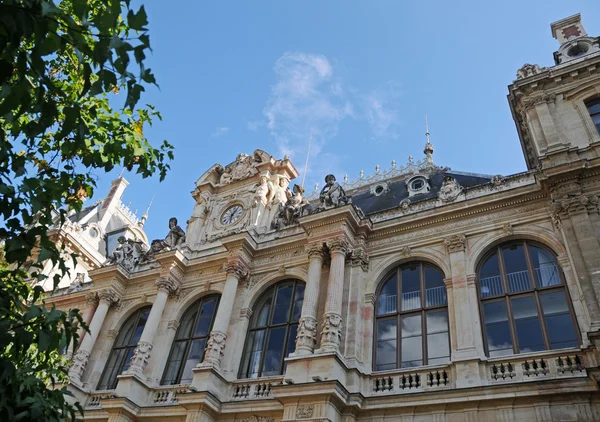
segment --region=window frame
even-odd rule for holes
[[[578,344],[581,344],[581,335],[564,273],[554,252],[541,243],[524,239],[519,239],[498,244],[485,253],[478,263],[476,274],[476,285],[479,304],[479,312],[481,320],[482,335],[485,353],[488,358],[499,358],[507,356],[556,350],[561,349],[552,349],[546,324],[545,317],[542,307],[540,296],[549,291],[564,292],[566,301]],[[516,324],[513,313],[512,304],[512,299],[524,298],[529,296],[534,298],[545,350],[530,352],[520,352],[519,341]],[[484,308],[485,303],[501,302],[505,304],[512,344],[512,354],[494,356],[490,356],[489,346]],[[527,267],[527,272],[532,288],[516,292],[510,292],[502,248],[510,247],[516,245],[522,246]],[[554,263],[557,267],[560,280],[560,284],[539,287],[539,281],[535,274],[529,248],[532,246],[541,249],[554,258]],[[501,279],[503,294],[482,298],[481,281],[481,270],[484,264],[496,253],[497,258],[499,275]]]
[[[208,341],[210,337],[218,310],[221,296],[220,294],[210,294],[200,298],[187,308],[180,319],[180,324],[176,331],[175,336],[172,341],[171,348],[163,372],[160,382],[160,386],[169,386],[180,385],[191,345],[196,340],[205,339],[205,342],[200,361],[201,363],[204,358]],[[216,302],[215,309],[211,318],[208,331],[206,335],[193,337],[193,333],[198,323],[198,314],[205,302],[216,297]],[[180,364],[175,379],[177,381],[171,384],[165,383],[165,377],[174,352],[176,343],[185,341],[186,343]],[[182,326],[181,322],[184,320],[188,312],[195,312],[194,321],[190,329],[192,335],[180,338],[177,337]]]
[[[404,370],[408,370],[412,368],[418,368],[429,366],[428,345],[427,347],[428,333],[426,322],[427,314],[444,310],[446,311],[447,320],[448,350],[448,362],[450,362],[451,352],[450,322],[448,300],[448,290],[444,282],[444,287],[446,295],[446,303],[442,305],[430,306],[426,306],[426,292],[425,267],[429,266],[438,271],[442,276],[442,280],[445,280],[445,274],[439,267],[427,261],[413,261],[397,266],[383,277],[377,288],[374,307],[374,327],[373,331],[374,335],[372,345],[372,371],[377,372]],[[421,316],[421,337],[422,365],[411,367],[402,367],[402,318],[417,316]],[[396,364],[394,369],[377,369],[378,321],[391,320],[395,318],[396,324]],[[419,265],[420,289],[420,295],[421,307],[408,310],[401,310],[401,285],[402,281],[401,276],[402,269],[414,266]],[[379,315],[378,311],[379,299],[383,288],[394,275],[396,276],[396,310],[388,313]]]
[[[263,378],[282,375],[285,367],[285,354],[289,346],[289,334],[292,326],[299,326],[300,316],[296,322],[291,321],[294,310],[294,301],[298,285],[302,284],[305,289],[306,283],[299,279],[284,279],[274,284],[264,291],[259,297],[252,308],[253,312],[248,327],[241,358],[240,367],[238,371],[238,379],[249,379],[253,380]],[[280,327],[286,327],[283,346],[281,349],[284,352],[281,361],[278,375],[263,375],[264,363],[267,354],[269,342],[272,330]],[[248,378],[248,368],[244,368],[244,360],[248,345],[253,333],[262,330],[267,330],[263,340],[263,346],[258,369],[258,376],[254,378]],[[293,284],[288,315],[285,322],[273,324],[272,321],[276,306],[277,294],[280,286],[292,282]],[[269,294],[273,294],[266,325],[260,325],[252,326],[254,319],[258,317],[264,303],[263,301]],[[248,367],[251,361],[249,359]],[[303,297],[302,303],[305,301]]]
[[[600,107],[600,98],[594,98],[584,102],[586,109],[594,127],[595,127],[599,135],[600,133],[600,122],[595,124],[594,120],[594,116],[598,116],[600,119],[600,110],[597,112],[592,113],[591,110],[592,107],[596,106],[596,105]]]
[[[140,340],[134,345],[130,343],[135,333],[135,329],[138,325],[140,318],[145,311],[148,310],[148,317],[152,307],[150,304],[149,306],[144,306],[134,311],[120,326],[120,330],[128,323],[131,318],[135,318],[132,332],[128,339],[123,345],[119,346],[115,345],[119,339],[118,334],[113,343],[109,354],[98,382],[96,390],[99,390],[107,370],[112,357],[116,350],[126,350],[131,349],[135,350]],[[125,367],[128,353],[126,352],[118,365],[119,369],[116,374],[114,380],[107,380],[106,387],[100,391],[107,390],[113,390],[116,388],[118,381],[118,376],[123,373],[123,368]],[[142,334],[145,327],[145,323],[142,329]]]

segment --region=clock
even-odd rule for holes
[[[243,209],[241,205],[233,205],[225,210],[221,217],[221,224],[226,225],[230,225],[235,223],[241,218],[243,213]]]

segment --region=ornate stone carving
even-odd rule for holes
[[[510,223],[505,223],[502,228],[503,231],[505,235],[511,235],[514,233],[514,229],[512,224]]]
[[[130,367],[127,371],[127,373],[132,374],[142,374],[148,363],[153,346],[151,343],[144,341],[139,341],[137,346],[131,359]]]
[[[506,183],[506,179],[504,176],[500,175],[496,175],[491,178],[491,183],[493,187],[494,188],[498,188],[505,184]]]
[[[240,280],[246,279],[249,275],[249,271],[245,265],[239,261],[231,261],[223,264],[223,271],[229,275],[233,274]]]
[[[456,252],[464,251],[466,248],[466,244],[467,242],[466,237],[464,234],[454,235],[444,240],[447,252],[449,254]]]
[[[308,404],[306,405],[298,405],[296,409],[296,419],[308,419],[313,417],[314,411],[314,405],[312,404]]]
[[[253,313],[252,309],[250,308],[243,308],[241,309],[240,310],[240,318],[249,320]]]
[[[517,80],[523,79],[540,73],[546,68],[540,68],[540,66],[536,64],[532,64],[526,63],[521,68],[517,70]]]
[[[315,348],[317,332],[316,334],[317,322],[315,318],[309,317],[304,317],[300,319],[297,333],[296,344],[296,350],[303,349],[307,349],[311,351]]]
[[[351,251],[349,258],[353,266],[360,265],[363,271],[367,272],[369,268],[369,260],[370,260],[369,256],[363,248],[356,248]]]
[[[235,422],[279,422],[279,420],[277,420],[271,417],[253,415],[246,418],[240,419],[236,419]]]
[[[245,179],[258,173],[258,170],[253,166],[257,158],[243,153],[239,153],[234,162],[228,165],[224,168],[219,165],[216,170],[221,174],[219,182],[222,186],[230,183],[233,181]]]
[[[342,319],[340,315],[331,313],[324,316],[324,320],[322,325],[321,340],[321,345],[332,344],[337,346],[341,343],[342,331]]]
[[[156,287],[160,290],[164,290],[170,295],[174,295],[179,293],[181,284],[174,278],[170,276],[163,277],[159,277],[155,283]]]
[[[99,300],[97,292],[93,291],[95,292],[87,292],[85,295],[86,304],[89,306],[94,306],[98,304]]]
[[[310,259],[319,257],[323,260],[323,244],[321,243],[310,243],[312,244],[307,244],[305,247],[305,251]]]
[[[77,381],[80,381],[82,377],[88,362],[90,354],[89,352],[85,350],[79,349],[73,357],[71,365],[69,369],[69,376]]]
[[[411,248],[408,246],[404,246],[399,249],[399,254],[401,258],[407,258],[411,256],[412,252]]]
[[[167,326],[168,329],[171,330],[177,330],[180,324],[181,323],[177,320],[169,320]]]
[[[109,306],[113,306],[117,305],[120,301],[120,295],[112,288],[108,288],[98,292],[98,297],[100,302],[104,302],[108,304]]]
[[[196,196],[196,203],[193,210],[192,215],[188,221],[186,229],[187,233],[186,240],[189,242],[198,241],[202,240],[202,238],[206,229],[208,218],[213,207],[214,203],[213,195],[209,192],[205,191]]]
[[[103,265],[106,266],[117,264],[121,266],[128,271],[131,271],[137,265],[148,250],[147,246],[142,242],[126,238],[125,236],[120,236],[118,239],[118,244],[114,251],[110,255],[107,260]]]
[[[272,221],[271,228],[277,230],[297,223],[299,217],[311,214],[313,210],[307,199],[303,197],[304,189],[302,186],[295,184],[293,188],[294,195],[288,198],[285,204],[279,204],[279,210]]]
[[[410,208],[411,204],[411,200],[407,198],[404,198],[399,204],[399,206],[402,212],[408,212]]]
[[[250,190],[254,195],[252,201],[252,206],[255,207],[259,205],[265,206],[265,208],[270,209],[272,200],[275,194],[275,190],[272,182],[268,178],[267,176],[263,175],[260,178],[259,183]]]
[[[321,191],[319,196],[321,204],[319,209],[322,210],[328,209],[344,205],[350,203],[350,199],[346,195],[345,191],[340,184],[338,184],[334,175],[330,174],[325,177],[325,184]]]
[[[223,351],[225,347],[227,336],[226,334],[219,331],[211,331],[209,339],[206,346],[205,357],[202,366],[214,366],[219,367],[223,355],[224,355]]]
[[[438,194],[438,198],[443,202],[451,202],[457,199],[458,196],[462,193],[464,189],[453,177],[449,176],[445,176],[443,183]]]
[[[544,93],[539,94],[523,99],[523,106],[527,109],[534,107],[537,105],[546,103],[555,102],[556,95],[552,93],[542,92]]]
[[[551,218],[555,226],[560,229],[562,225],[561,219],[571,215],[587,212],[588,213],[599,213],[598,204],[598,197],[595,195],[579,194],[581,195],[570,195],[557,200],[552,201],[550,205],[550,210]]]
[[[341,253],[346,254],[349,252],[350,246],[348,242],[345,238],[341,237],[337,237],[339,238],[330,239],[326,242],[327,246],[329,249],[331,253]]]

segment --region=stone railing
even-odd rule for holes
[[[378,395],[385,393],[391,393],[396,394],[428,391],[438,389],[448,389],[452,388],[451,375],[450,366],[445,367],[408,371],[404,371],[399,373],[376,375],[371,375],[371,394]]]
[[[583,353],[563,353],[565,352],[538,357],[523,357],[515,356],[510,358],[494,360],[486,365],[488,381],[492,384],[502,383],[517,382],[538,381],[544,379],[553,379],[567,377],[587,377],[587,372],[585,369],[585,357]]]
[[[108,390],[104,391],[101,391],[89,394],[85,407],[87,409],[102,409],[102,400],[107,399],[115,398],[117,397],[113,390]]]
[[[231,387],[231,396],[233,400],[247,400],[268,399],[272,399],[271,388],[275,385],[279,385],[283,383],[283,377],[272,377],[274,378],[252,380],[248,379],[234,381]]]
[[[183,394],[189,391],[189,385],[178,385],[176,386],[170,386],[160,387],[156,388],[151,396],[149,404],[153,406],[174,405],[178,403],[177,399],[178,395]]]

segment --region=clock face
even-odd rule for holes
[[[226,225],[230,225],[238,221],[241,217],[243,213],[243,209],[241,205],[233,205],[224,212],[221,217],[221,224]]]

